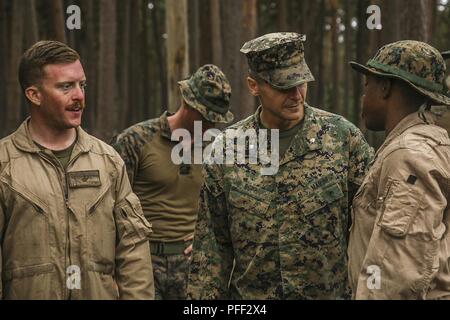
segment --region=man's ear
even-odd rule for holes
[[[247,82],[248,88],[250,92],[250,94],[256,97],[260,95],[259,88],[257,81],[252,78],[249,75],[247,78]]]
[[[379,83],[381,92],[381,96],[383,99],[387,99],[390,95],[392,91],[393,80],[389,78],[382,78]]]
[[[25,89],[25,95],[31,103],[37,106],[40,106],[41,104],[41,95],[39,89],[35,86],[31,86]]]

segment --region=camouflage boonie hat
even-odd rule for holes
[[[229,107],[231,95],[231,87],[224,73],[216,66],[211,64],[207,64],[198,69],[189,79],[178,82],[183,98],[188,105],[194,109],[200,112],[205,119],[214,123],[228,123],[232,121],[234,117],[232,113],[229,111]]]
[[[279,89],[288,89],[306,82],[310,82],[315,80],[305,61],[303,44],[307,36],[296,33],[281,32],[279,33],[271,33],[252,40],[245,43],[240,51],[246,55],[250,70],[254,72],[273,87]]]
[[[379,49],[374,58],[370,59],[365,66],[354,62],[349,62],[353,69],[365,74],[369,73],[380,76],[400,79],[406,82],[415,90],[423,95],[428,97],[434,102],[440,104],[450,105],[450,98],[444,84],[446,67],[444,59],[438,50],[427,44],[422,42],[410,40],[404,40],[385,45]]]

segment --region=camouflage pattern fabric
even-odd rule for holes
[[[156,255],[152,254],[152,260],[155,285],[155,300],[187,300],[186,291],[189,266],[189,262],[188,257],[183,254],[171,255]]]
[[[214,123],[230,123],[233,119],[233,115],[229,110],[229,104],[231,96],[231,87],[225,75],[217,66],[210,64],[203,66],[196,71],[189,79],[178,82],[182,96],[188,105],[200,112],[205,119]]]
[[[171,140],[171,133],[167,119],[171,114],[166,111],[161,117],[144,121],[134,125],[128,128],[121,133],[113,137],[109,143],[121,156],[125,163],[130,183],[133,186],[135,178],[138,172],[140,155],[142,149],[145,144],[151,142],[156,133],[160,132],[161,136]]]
[[[374,58],[370,59],[366,66],[354,62],[350,62],[351,66],[359,72],[400,79],[406,82],[414,89],[423,95],[428,97],[435,103],[439,104],[450,105],[449,93],[444,83],[445,79],[446,65],[442,56],[438,50],[423,42],[409,40],[405,40],[388,44],[378,50]]]
[[[305,35],[294,33],[280,32],[282,33],[271,33],[252,40],[244,44],[240,51],[245,54],[248,60],[249,68],[273,87],[279,89],[288,89],[306,82],[314,81],[314,78],[305,61],[303,43],[306,39]]]
[[[188,297],[194,299],[345,299],[350,297],[347,275],[347,262],[346,253],[349,222],[349,205],[358,187],[362,182],[374,151],[366,142],[360,130],[342,117],[305,105],[305,120],[290,147],[281,159],[278,174],[263,177],[260,173],[261,164],[204,164],[205,183],[202,189],[198,219],[196,227],[188,286]],[[219,136],[213,144],[222,146],[223,136],[231,129],[254,129],[259,132],[258,120],[260,108],[256,114],[232,126]]]

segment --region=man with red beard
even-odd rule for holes
[[[26,119],[16,132],[0,141],[0,299],[152,299],[154,295],[152,268],[148,242],[151,227],[143,216],[139,200],[132,192],[123,161],[113,148],[84,132],[80,127],[82,114],[85,107],[85,92],[86,78],[77,52],[62,43],[54,41],[41,41],[34,45],[23,54],[19,68],[19,82],[30,106],[30,117]]]

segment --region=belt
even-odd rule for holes
[[[151,254],[160,255],[169,255],[182,254],[185,249],[186,249],[188,245],[189,247],[190,241],[180,241],[176,242],[150,242],[150,246]]]

